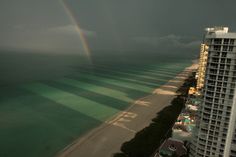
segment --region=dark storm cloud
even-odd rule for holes
[[[142,50],[160,52],[181,52],[198,51],[199,44],[202,38],[203,30],[205,27],[218,26],[229,26],[231,31],[236,31],[236,27],[235,16],[236,12],[235,8],[236,4],[236,0],[227,0],[223,1],[213,0],[128,0],[67,0],[66,2],[70,7],[77,21],[78,20],[88,39],[91,50],[108,50],[129,51]],[[11,0],[2,0],[0,7],[0,18],[1,22],[0,29],[0,46],[5,47],[13,47],[34,49],[46,51],[82,51],[82,45],[74,26],[61,4],[59,0],[23,0],[19,1]]]

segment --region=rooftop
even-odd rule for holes
[[[229,28],[227,27],[211,27],[213,28],[208,28],[204,29],[207,31],[207,34],[215,33],[216,34],[221,34],[228,33]]]
[[[162,145],[160,149],[160,155],[171,156],[175,154],[177,156],[181,156],[187,153],[187,150],[182,141],[170,138],[166,140]]]
[[[206,38],[231,38],[235,39],[236,37],[236,33],[232,32],[229,32],[229,28],[227,27],[211,27],[213,28],[208,28],[204,29],[206,30]]]

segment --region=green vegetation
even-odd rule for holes
[[[179,89],[177,92],[179,95],[175,98],[172,100],[171,105],[165,108],[157,114],[157,116],[153,119],[151,124],[136,134],[134,138],[129,141],[124,143],[121,148],[122,153],[118,153],[113,156],[116,157],[147,157],[152,155],[162,143],[165,139],[171,136],[172,128],[173,125],[184,106],[185,102],[185,98],[186,98],[189,87],[194,83],[194,79],[193,77],[189,77],[185,82]]]

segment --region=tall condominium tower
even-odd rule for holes
[[[206,67],[208,54],[208,46],[205,44],[201,44],[200,53],[199,65],[198,72],[197,86],[197,90],[203,89],[201,88],[204,86],[205,76]]]
[[[205,62],[202,64],[200,59],[200,65],[199,70],[205,76],[201,76],[198,84],[201,89],[201,104],[199,108],[196,125],[195,131],[193,133],[193,138],[192,143],[190,149],[190,156],[195,157],[236,157],[236,102],[235,86],[236,82],[236,33],[229,33],[227,27],[216,27],[214,28],[207,28],[201,48],[201,53],[205,52],[206,55],[203,55],[203,59],[204,57],[208,58],[202,62]]]

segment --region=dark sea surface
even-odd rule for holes
[[[59,151],[88,131],[96,127],[112,116],[120,111],[125,110],[135,100],[149,94],[156,88],[164,84],[175,76],[185,68],[192,64],[193,55],[164,54],[131,52],[93,52],[90,59],[80,55],[52,54],[1,51],[0,54],[0,157],[52,157]]]

